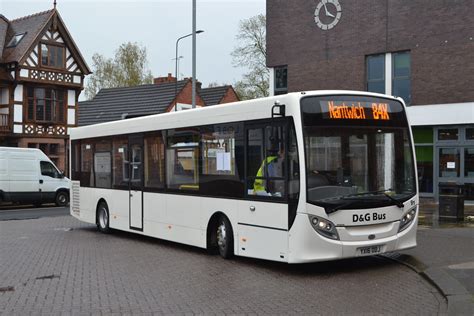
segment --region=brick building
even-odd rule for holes
[[[57,9],[47,11],[11,20],[0,14],[0,146],[7,146],[39,148],[45,152],[57,165],[62,171],[67,169],[67,148],[68,128],[76,126],[77,99],[83,88],[84,76],[91,73],[78,48],[67,29]]]
[[[362,90],[401,96],[407,102],[410,122],[413,125],[421,196],[438,197],[438,186],[439,182],[454,181],[466,185],[467,199],[474,199],[474,17],[474,1],[468,0],[445,1],[441,0],[315,0],[290,1],[278,0],[267,0],[267,65],[271,70],[271,95],[304,90],[337,89]]]
[[[153,84],[149,84],[132,87],[128,87],[101,89],[99,92],[91,101],[79,102],[78,125],[82,126],[100,123],[135,117],[163,113],[178,110],[186,110],[192,108],[192,80],[188,78],[178,81],[169,73],[167,77],[163,77],[155,78]],[[233,88],[228,85],[209,88],[201,88],[201,83],[197,82],[196,89],[196,103],[197,107],[208,106],[232,102],[239,101],[238,97]]]

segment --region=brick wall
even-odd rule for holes
[[[220,104],[235,102],[240,101],[237,95],[232,87],[229,87],[226,92],[223,98],[221,99]]]
[[[319,29],[314,21],[314,12],[318,1],[310,0],[289,1],[285,0],[267,0],[267,66],[272,67],[288,64],[288,91],[327,89],[341,89],[366,90],[365,75],[365,57],[372,54],[410,50],[412,66],[412,104],[430,104],[474,101],[474,13],[474,0],[339,0],[342,7],[342,18],[334,29],[326,31]]]
[[[176,102],[173,102],[168,109],[168,111],[170,111],[176,103],[191,104],[192,104],[192,80],[189,79],[182,90],[179,93],[176,99]],[[197,82],[196,87],[196,105],[202,106],[206,105],[202,99],[199,94],[199,91],[201,84],[200,82]]]

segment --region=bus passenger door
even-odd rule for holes
[[[286,173],[288,163],[287,146],[287,135],[285,121],[280,121],[246,124],[246,199],[239,201],[238,214],[238,255],[278,261],[288,261],[288,225],[287,178]]]
[[[129,139],[130,170],[129,185],[129,194],[130,198],[129,203],[129,223],[130,229],[141,231],[143,231],[143,159],[143,137],[141,136],[130,136]]]

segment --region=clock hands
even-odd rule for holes
[[[315,22],[319,28],[323,30],[323,31],[332,29],[339,21],[341,17],[342,11],[341,4],[340,6],[339,0],[315,0],[319,2],[318,3],[315,10],[314,15]],[[330,8],[334,13],[331,12],[328,8],[328,3]],[[324,6],[324,14],[321,12]]]
[[[324,1],[323,0],[323,4],[325,11],[326,16],[329,16],[334,18],[335,16],[329,12],[328,8],[327,10],[326,2]]]

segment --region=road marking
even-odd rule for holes
[[[13,213],[21,211],[35,211],[52,210],[64,209],[64,207],[50,207],[46,208],[32,208],[16,209],[4,210],[0,210],[0,213]]]
[[[448,268],[453,269],[474,269],[474,261],[470,261],[472,262],[467,262],[459,264],[452,265],[448,266]]]

